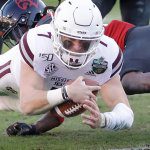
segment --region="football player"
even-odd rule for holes
[[[150,92],[149,87],[150,83],[149,82],[149,60],[150,56],[149,49],[149,38],[148,38],[150,34],[150,26],[140,27],[136,27],[132,24],[120,21],[115,20],[111,22],[106,26],[105,27],[105,35],[112,37],[119,45],[122,50],[124,54],[124,62],[123,66],[121,70],[121,77],[123,86],[126,92],[126,93],[131,94],[149,93]],[[16,132],[15,133],[23,134],[27,134],[31,133],[29,131],[32,131],[32,128],[26,124],[19,123],[15,123],[15,124],[10,126],[9,129],[12,133],[14,133],[13,131],[15,130],[14,125],[17,127],[18,131]],[[44,126],[43,120],[42,122],[41,120],[41,127],[40,131],[43,128],[42,125]],[[24,128],[29,128],[30,130],[27,132],[24,131]],[[39,130],[38,126],[36,125],[38,130]],[[40,125],[40,120],[37,124],[39,123]],[[44,127],[45,131],[47,130]]]
[[[122,64],[122,55],[116,42],[103,34],[104,30],[101,15],[97,7],[89,0],[85,1],[75,0],[77,1],[70,0],[66,0],[58,7],[55,13],[53,21],[49,24],[39,26],[28,31],[21,39],[18,45],[17,45],[7,52],[0,56],[1,71],[0,88],[3,92],[4,96],[1,96],[1,101],[3,98],[3,108],[7,110],[12,109],[7,102],[9,101],[17,103],[13,106],[24,114],[28,115],[41,114],[49,111],[57,105],[65,101],[71,100],[77,103],[81,103],[87,110],[91,111],[90,105],[96,113],[91,117],[83,115],[83,122],[93,128],[97,128],[99,127],[114,130],[118,130],[131,127],[133,122],[133,113],[131,109],[126,95],[121,84],[119,74]],[[95,103],[96,97],[91,91],[100,90],[102,97],[107,105],[112,111],[103,113],[97,108],[97,104]],[[89,86],[84,84],[84,78],[88,78],[98,81],[100,86]],[[70,80],[76,80],[69,85],[65,84]]]

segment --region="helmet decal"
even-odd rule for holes
[[[37,0],[15,0],[15,2],[20,9],[25,10],[32,6],[38,8],[38,4]]]

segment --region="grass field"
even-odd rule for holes
[[[112,132],[106,131],[99,129],[94,130],[82,124],[80,116],[69,119],[66,119],[63,125],[44,134],[39,136],[17,137],[8,137],[5,132],[6,127],[16,121],[21,121],[31,123],[37,120],[41,116],[35,116],[31,117],[27,116],[23,116],[18,113],[14,112],[9,112],[1,111],[0,116],[0,150],[98,150],[119,149],[134,150],[150,149],[150,94],[142,94],[140,95],[129,96],[129,100],[132,107],[135,115],[135,119],[133,127],[129,130],[124,130],[116,132]],[[120,19],[120,13],[118,7],[118,2],[116,6],[113,10],[105,19],[105,23],[106,23],[113,19]],[[100,111],[107,111],[106,106],[102,103],[100,99],[99,100]],[[55,5],[56,0],[51,0],[51,4]],[[48,5],[50,0],[47,0],[46,2]]]
[[[1,112],[0,115],[1,124],[0,125],[0,150],[49,150],[47,149],[56,150],[94,150],[121,149],[125,148],[128,150],[134,149],[138,150],[143,147],[146,147],[150,149],[150,94],[144,94],[142,95],[137,95],[129,97],[131,105],[134,111],[135,115],[135,119],[133,127],[129,130],[120,131],[116,132],[105,131],[100,129],[96,129],[94,130],[82,124],[80,116],[65,120],[64,124],[59,127],[52,130],[40,136],[22,137],[8,137],[5,133],[5,128],[12,123],[16,121],[22,121],[30,123],[37,120],[40,116],[29,117],[27,116],[23,116],[15,112]],[[99,100],[99,105],[102,111],[106,110],[106,106]]]

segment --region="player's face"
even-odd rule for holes
[[[91,41],[89,40],[90,41],[83,40],[79,40],[71,38],[65,37],[66,36],[61,36],[61,39],[63,47],[68,50],[74,52],[81,53],[85,53],[89,48]]]

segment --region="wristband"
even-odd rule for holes
[[[66,90],[66,86],[63,86],[61,89],[63,99],[65,100],[63,101],[67,101],[71,99],[69,97]]]
[[[51,108],[63,102],[64,102],[64,100],[62,96],[61,88],[56,89],[47,91],[47,100],[50,105]]]

